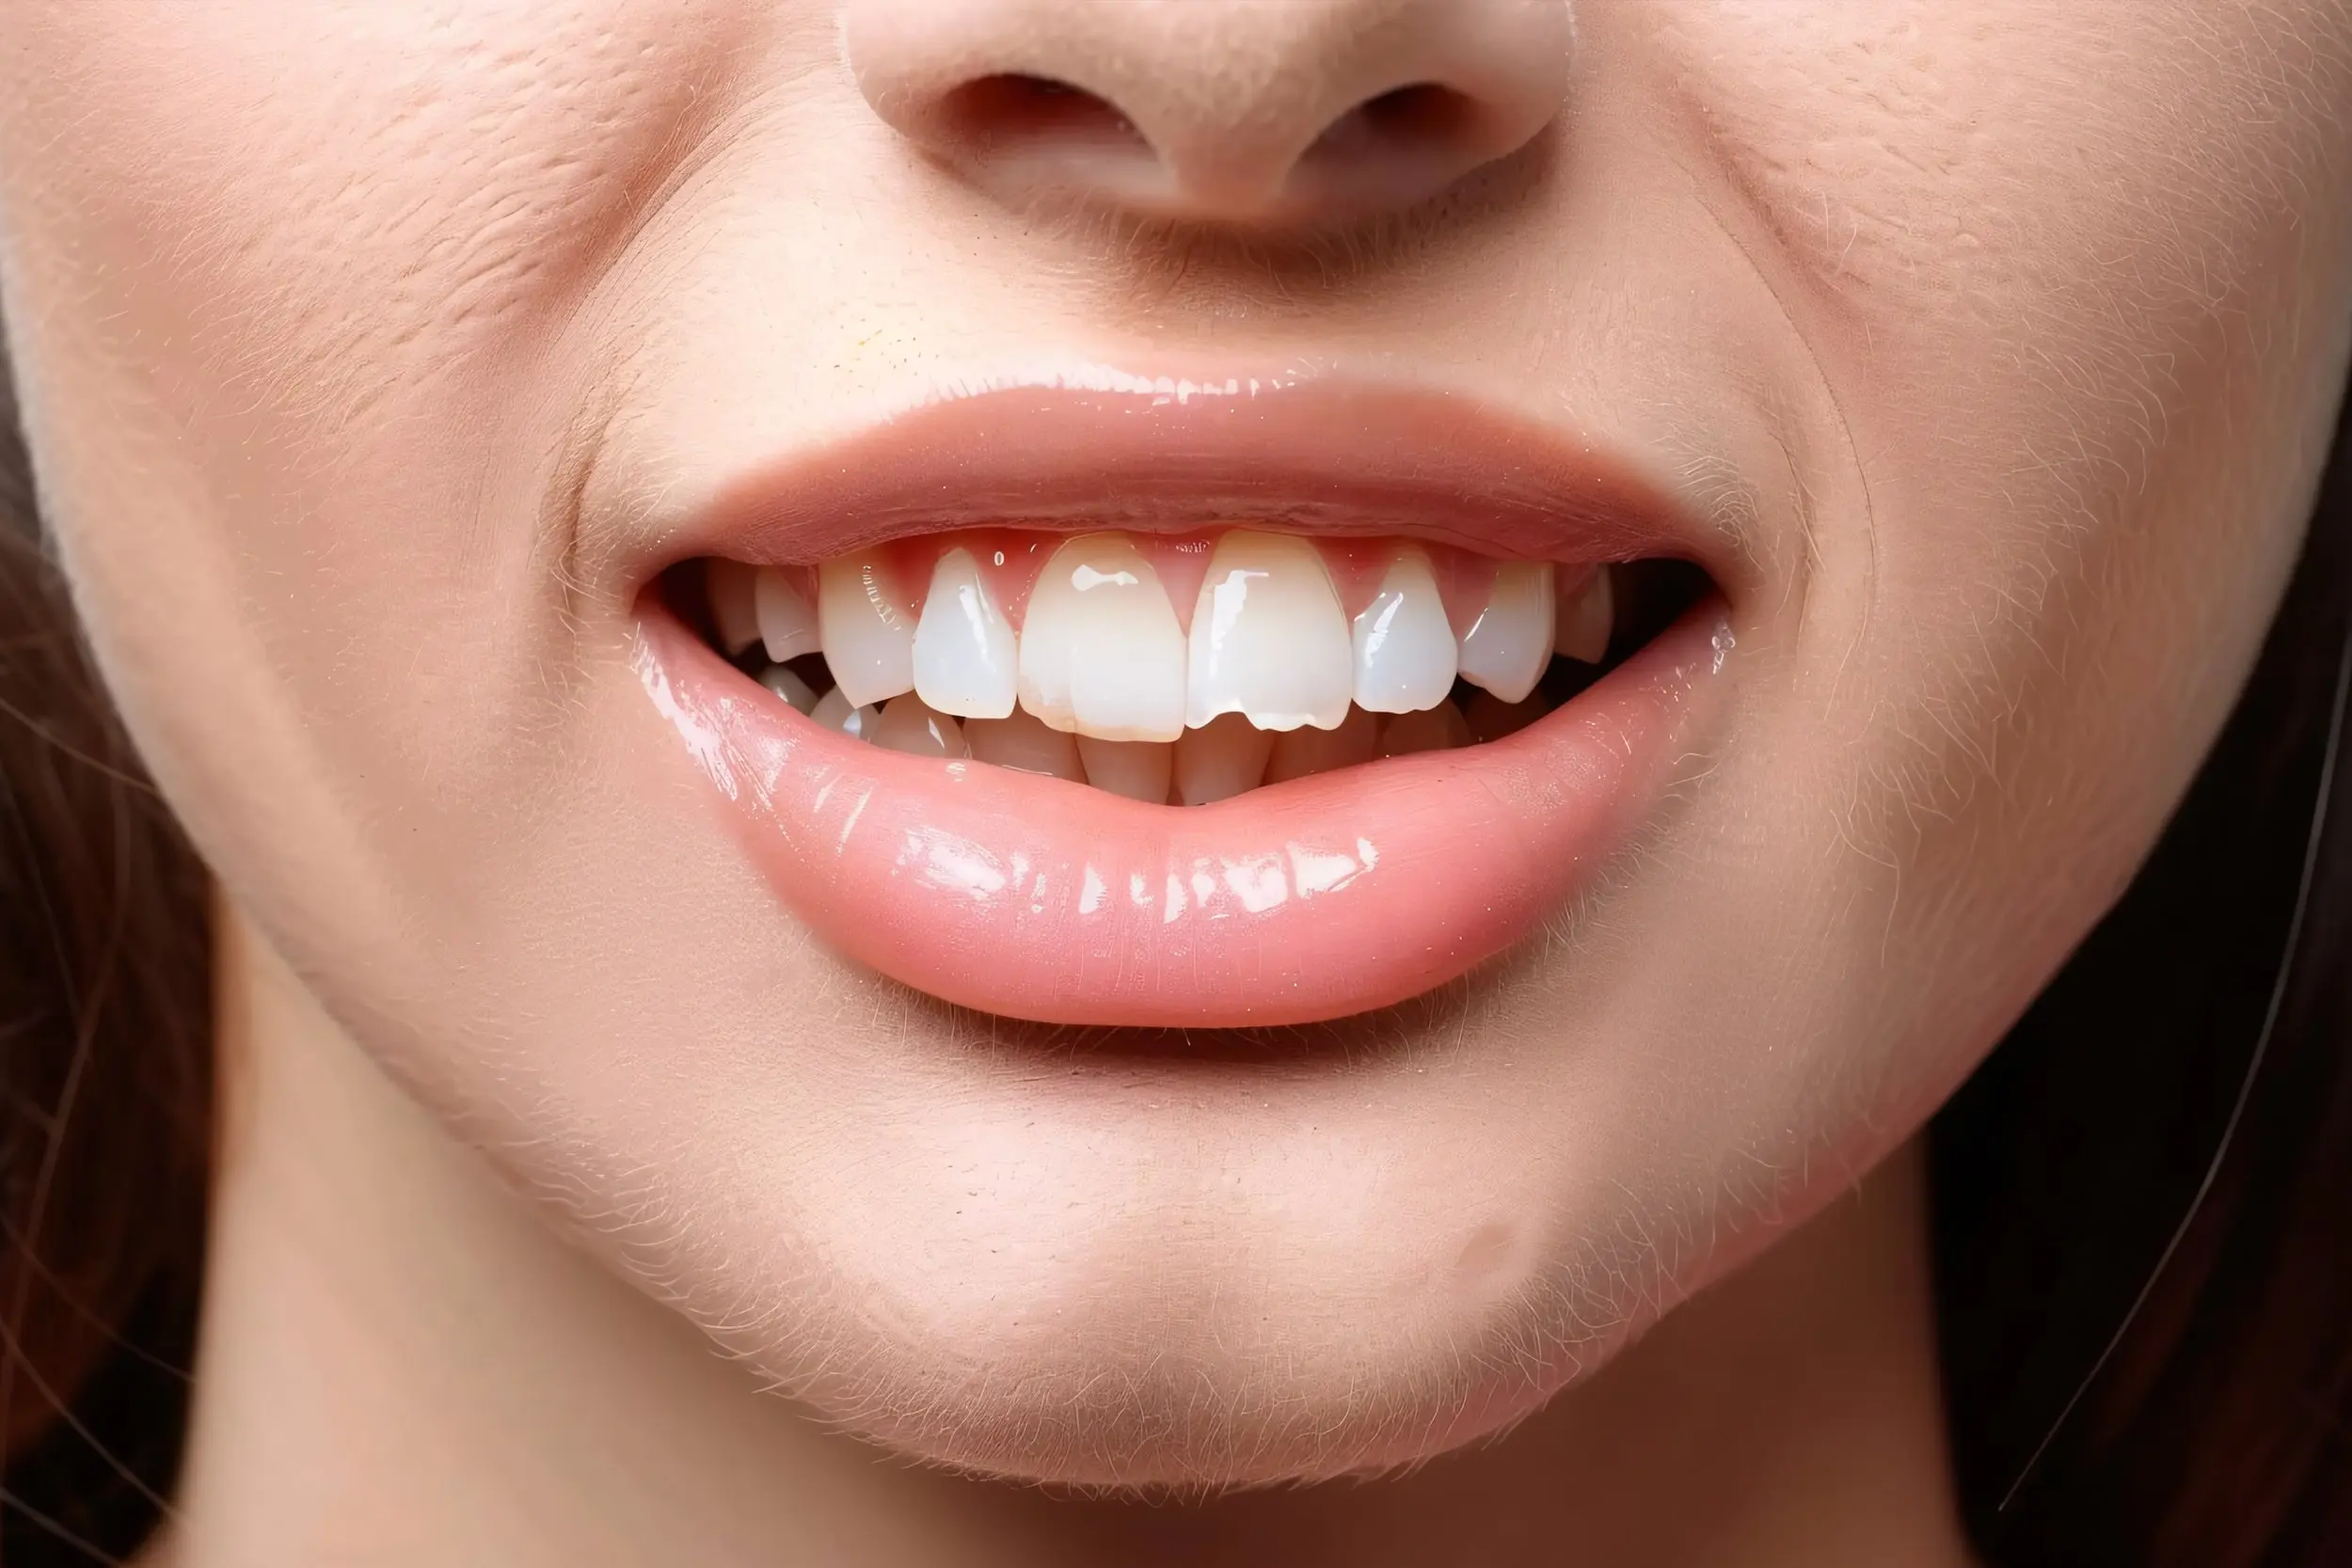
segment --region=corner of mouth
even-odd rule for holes
[[[1561,901],[1648,791],[1634,766],[1667,727],[1660,683],[1692,661],[1659,647],[1722,592],[1700,558],[1708,545],[1621,463],[1447,399],[1323,386],[1309,395],[1155,399],[1136,391],[1025,388],[930,406],[745,482],[697,519],[646,596],[647,610],[702,650],[696,712],[761,779],[750,842],[789,904],[847,955],[947,1003],[1043,1023],[1183,1028],[1320,1022],[1405,1002],[1507,948]]]

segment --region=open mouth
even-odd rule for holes
[[[1725,603],[1662,507],[1597,506],[1588,466],[1562,465],[1576,483],[1531,485],[1526,434],[1478,418],[1434,428],[1403,399],[1358,399],[1334,452],[1329,397],[1182,401],[1093,388],[1077,397],[991,394],[942,405],[752,487],[752,500],[700,520],[712,547],[675,558],[648,596],[639,669],[783,898],[838,950],[919,990],[968,1007],[1049,1022],[1199,1028],[1324,1021],[1405,1001],[1509,950],[1575,895],[1646,812],[1731,641]]]
[[[851,738],[919,757],[961,759],[1091,785],[1132,800],[1197,808],[1267,785],[1391,757],[1492,743],[1525,728],[1582,691],[1706,592],[1705,575],[1678,562],[1577,564],[1500,560],[1407,540],[1313,540],[1238,525],[1186,535],[972,531],[892,541],[813,565],[765,565],[707,557],[682,569],[670,597],[711,647],[796,712]]]

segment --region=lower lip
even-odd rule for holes
[[[1066,781],[884,751],[816,725],[730,668],[675,621],[658,612],[642,621],[637,669],[760,866],[786,902],[836,950],[925,993],[976,1009],[1044,1022],[1166,1027],[1293,1024],[1342,1017],[1402,1002],[1463,974],[1518,943],[1574,895],[1655,805],[1669,758],[1680,754],[1728,641],[1723,604],[1709,600],[1547,720],[1492,744],[1375,762],[1272,785],[1199,809],[1147,805]]]

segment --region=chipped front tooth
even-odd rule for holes
[[[764,687],[803,714],[810,713],[818,701],[818,695],[812,687],[784,664],[771,664],[758,677]]]
[[[965,740],[955,720],[932,708],[919,695],[910,692],[890,700],[868,734],[873,745],[919,756],[961,758],[969,754]]]
[[[935,710],[962,717],[999,720],[1015,711],[1018,651],[1014,635],[981,575],[977,562],[968,549],[958,547],[945,552],[937,562],[914,636],[913,664],[914,689]]]
[[[1552,654],[1554,599],[1552,566],[1548,562],[1510,562],[1499,564],[1487,602],[1459,644],[1458,672],[1461,678],[1509,702],[1518,702],[1533,690]]]
[[[735,657],[761,639],[756,605],[756,569],[744,563],[715,557],[705,562],[706,590],[709,611],[721,645],[729,657]]]
[[[1590,665],[1604,661],[1613,633],[1614,613],[1612,568],[1599,564],[1580,579],[1563,576],[1558,589],[1553,652]]]
[[[1314,547],[1297,537],[1235,530],[1221,537],[1210,561],[1193,617],[1188,647],[1186,722],[1197,729],[1225,712],[1242,712],[1258,728],[1285,732],[1308,725],[1329,731],[1346,719],[1353,689],[1349,627],[1327,571]]]
[[[1550,711],[1553,704],[1537,692],[1517,703],[1510,703],[1490,692],[1482,692],[1470,702],[1465,720],[1471,738],[1481,744],[1500,739],[1526,727]]]
[[[1371,603],[1356,616],[1352,626],[1353,696],[1358,706],[1377,713],[1405,713],[1431,709],[1447,699],[1456,675],[1457,646],[1427,556],[1408,549],[1392,562]]]
[[[1054,728],[1109,740],[1174,741],[1184,727],[1185,642],[1167,594],[1150,562],[1122,534],[1100,533],[1067,540],[1055,551],[1031,592],[1019,641],[1018,693],[1020,705]]]
[[[866,705],[903,694],[914,687],[914,621],[908,599],[884,562],[874,557],[841,557],[821,563],[818,574],[818,617],[823,651],[839,689],[850,704]]]
[[[822,696],[809,714],[810,719],[819,724],[845,733],[854,739],[870,739],[880,718],[880,709],[872,705],[852,706],[837,686]]]
[[[1275,736],[1252,725],[1243,714],[1229,712],[1200,728],[1187,729],[1175,744],[1174,773],[1177,796],[1185,806],[1203,805],[1256,788],[1263,778],[1275,743]]]
[[[1076,742],[1089,784],[1135,800],[1161,805],[1168,800],[1174,746],[1168,742],[1107,740],[1081,733]]]
[[[973,719],[963,725],[964,737],[973,758],[999,767],[1083,783],[1086,777],[1075,736],[1050,728],[1027,710],[1016,709],[1010,716],[1001,720]]]
[[[1377,754],[1387,757],[1463,747],[1472,743],[1471,732],[1460,710],[1450,701],[1441,701],[1435,707],[1394,715],[1381,725]]]
[[[756,574],[755,593],[758,634],[771,661],[778,663],[822,650],[818,617],[794,581],[787,574],[776,568],[761,568]]]
[[[1362,709],[1351,707],[1340,726],[1330,730],[1301,728],[1277,736],[1265,774],[1265,783],[1273,784],[1373,760],[1376,752],[1378,721]]]

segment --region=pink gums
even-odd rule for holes
[[[952,531],[892,540],[852,553],[852,559],[877,561],[895,598],[911,613],[919,613],[939,558],[956,547],[969,551],[1002,612],[1016,630],[1024,624],[1028,598],[1049,558],[1073,534],[1009,528]],[[1388,569],[1402,549],[1415,549],[1429,562],[1456,635],[1472,626],[1489,598],[1498,559],[1433,541],[1374,537],[1311,539],[1329,572],[1343,610],[1351,618],[1373,600]],[[1186,534],[1132,533],[1128,541],[1153,564],[1183,631],[1187,632],[1216,544],[1236,523]],[[808,602],[817,602],[817,568],[808,564],[778,564]],[[1586,579],[1595,562],[1557,563],[1563,584],[1572,587]]]

